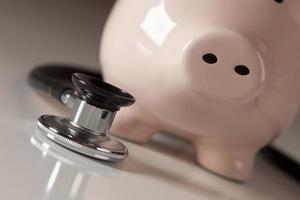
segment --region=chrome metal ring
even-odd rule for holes
[[[110,136],[106,135],[100,135],[91,130],[86,129],[79,126],[75,126],[72,124],[70,119],[61,117],[46,115],[44,115],[38,118],[38,125],[41,130],[46,134],[46,136],[55,142],[67,148],[82,154],[98,159],[115,162],[120,161],[124,159],[128,156],[128,151],[126,147],[121,143],[117,140]]]

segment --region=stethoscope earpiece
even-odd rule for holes
[[[46,136],[55,142],[65,147],[82,154],[98,159],[115,162],[120,161],[126,158],[128,154],[127,148],[120,142],[109,135],[109,131],[117,111],[122,107],[132,105],[135,101],[134,97],[128,93],[114,86],[104,82],[97,78],[92,76],[80,73],[72,73],[72,80],[75,90],[68,88],[63,89],[59,88],[59,91],[63,91],[59,96],[62,103],[72,108],[72,116],[68,118],[48,115],[44,115],[38,118],[38,126]],[[36,83],[39,78],[31,75],[32,83]]]

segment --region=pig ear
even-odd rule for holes
[[[300,1],[298,0],[292,0],[284,2],[286,3],[289,11],[292,17],[297,23],[300,27]]]

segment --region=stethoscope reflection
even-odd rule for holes
[[[120,170],[118,170],[119,165],[114,165],[107,163],[100,162],[97,160],[91,159],[82,155],[70,151],[51,141],[42,134],[40,134],[38,129],[33,128],[33,133],[30,139],[31,144],[39,150],[42,154],[42,168],[46,165],[51,165],[51,171],[49,171],[49,175],[45,183],[43,195],[45,199],[82,199],[89,179],[91,175],[94,176],[113,177],[120,174]]]

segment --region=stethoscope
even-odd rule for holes
[[[46,93],[68,107],[72,108],[72,114],[70,118],[48,115],[43,115],[38,118],[38,126],[46,136],[55,142],[65,147],[74,151],[97,159],[116,162],[125,159],[128,154],[127,147],[113,137],[109,136],[110,128],[117,112],[122,107],[128,106],[132,105],[135,101],[134,97],[125,91],[108,83],[102,81],[101,76],[94,72],[75,67],[65,66],[48,65],[35,68],[29,75],[29,82],[32,87],[38,90]]]

